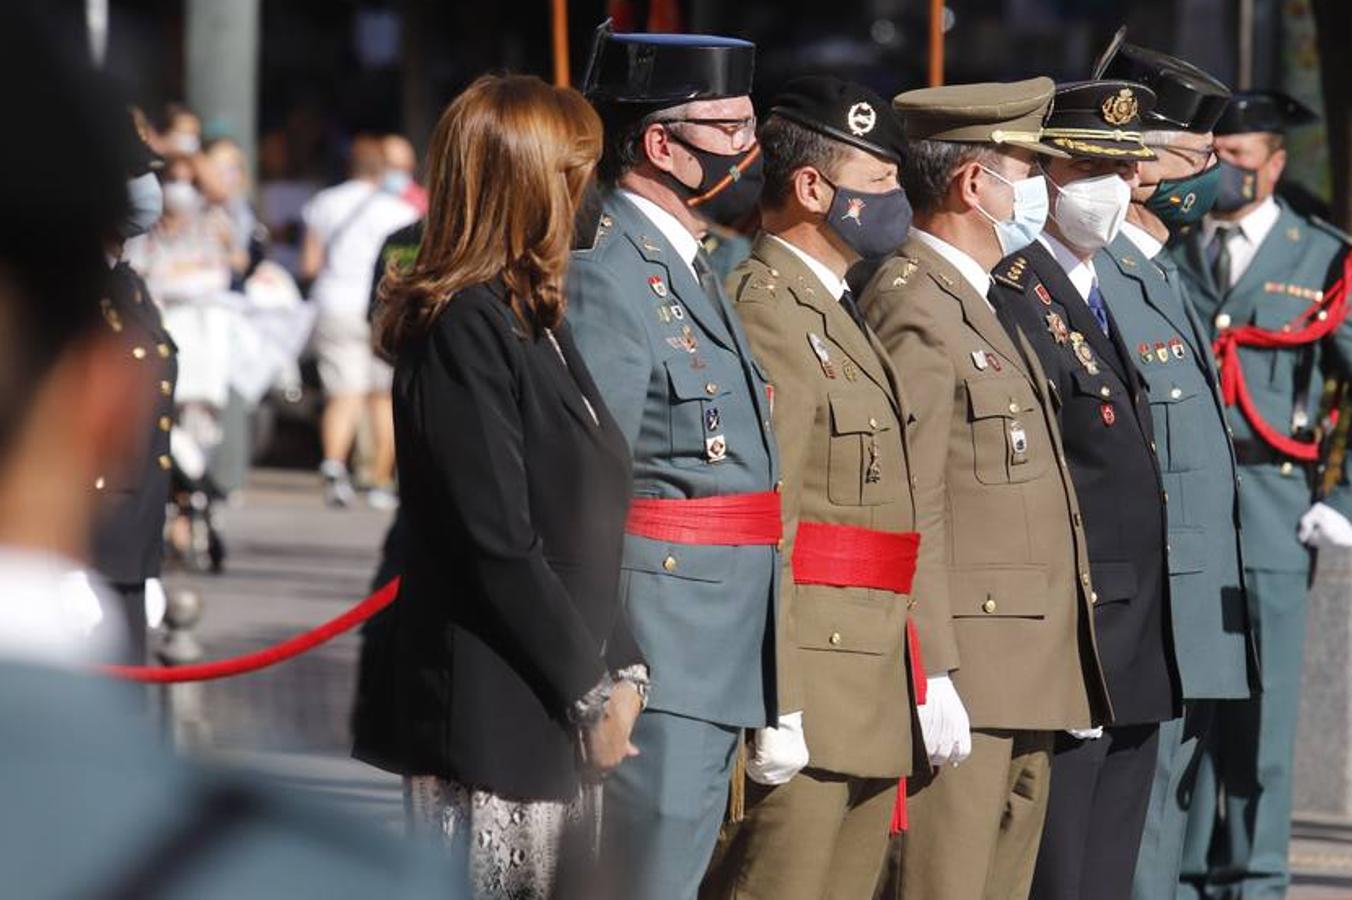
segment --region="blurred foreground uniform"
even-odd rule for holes
[[[1311,553],[1296,536],[1299,523],[1314,499],[1327,504],[1331,515],[1352,516],[1352,494],[1344,478],[1326,498],[1317,494],[1318,414],[1325,379],[1346,379],[1352,355],[1352,328],[1343,323],[1327,334],[1289,348],[1240,347],[1219,361],[1223,384],[1240,376],[1253,406],[1246,412],[1239,397],[1227,397],[1228,415],[1239,465],[1245,575],[1249,611],[1259,652],[1262,693],[1254,699],[1219,705],[1214,746],[1199,771],[1184,859],[1183,881],[1201,896],[1226,896],[1240,889],[1245,897],[1282,897],[1288,885],[1292,763],[1298,714]],[[1323,326],[1332,313],[1323,308],[1326,290],[1341,276],[1349,239],[1323,223],[1301,217],[1275,196],[1260,197],[1251,172],[1223,164],[1222,192],[1216,208],[1242,212],[1237,218],[1211,216],[1174,250],[1208,337],[1225,339],[1227,330],[1250,326],[1280,335]],[[1311,114],[1287,98],[1266,94],[1237,94],[1216,128],[1216,135],[1251,134],[1279,135]]]
[[[619,591],[635,638],[653,674],[650,699],[630,738],[641,754],[624,762],[605,781],[602,863],[617,898],[694,898],[717,839],[740,731],[776,721],[774,636],[775,594],[781,565],[777,450],[771,433],[769,384],[694,235],[668,210],[627,190],[603,187],[598,225],[589,247],[574,252],[567,280],[568,316],[577,345],[633,456],[633,496],[623,555]],[[601,35],[586,90],[606,121],[629,103],[654,111],[696,100],[745,96],[750,90],[754,45],[740,40],[698,35]]]

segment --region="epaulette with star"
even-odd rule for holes
[[[1006,264],[1001,266],[993,273],[993,277],[1000,282],[1019,291],[1025,291],[1027,287],[1027,260],[1025,256],[1015,256]]]

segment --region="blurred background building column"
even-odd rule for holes
[[[186,100],[202,119],[205,134],[228,135],[240,145],[248,156],[250,173],[256,171],[260,0],[185,0],[185,62]]]

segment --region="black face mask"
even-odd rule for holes
[[[740,153],[718,154],[695,147],[673,134],[671,138],[693,155],[700,164],[703,174],[700,184],[692,189],[667,172],[667,180],[690,209],[706,219],[720,225],[730,225],[740,220],[754,209],[758,204],[764,180],[762,150],[758,142]]]
[[[1217,196],[1213,208],[1221,212],[1233,212],[1257,200],[1258,184],[1258,173],[1256,169],[1245,168],[1223,161],[1219,165],[1221,170]]]

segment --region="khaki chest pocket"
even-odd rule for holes
[[[828,497],[832,504],[845,506],[876,505],[897,501],[907,477],[903,462],[901,438],[894,412],[884,395],[852,392],[828,394],[831,417],[831,429],[828,464]]]
[[[1024,482],[1037,477],[1046,471],[1052,449],[1047,445],[1040,411],[1031,388],[1021,377],[966,379],[965,385],[973,446],[975,476],[981,483],[993,485]]]

